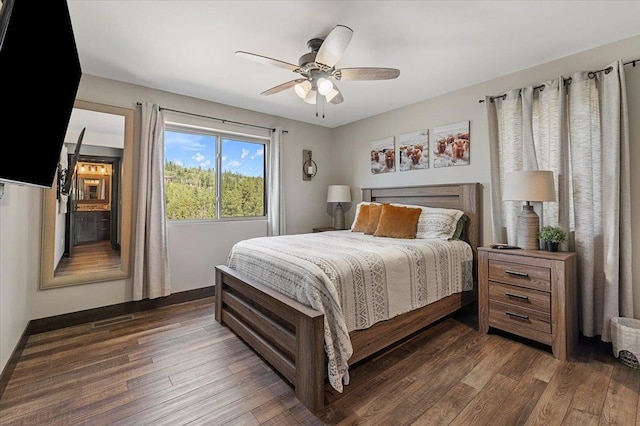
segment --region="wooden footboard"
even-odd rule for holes
[[[215,319],[220,323],[224,323],[237,334],[288,380],[294,387],[297,398],[312,411],[316,411],[324,406],[324,380],[326,367],[324,345],[324,315],[259,283],[251,281],[225,266],[216,266],[215,307]]]
[[[313,412],[324,407],[324,386],[327,364],[324,348],[324,314],[312,309],[265,286],[250,280],[226,266],[220,265],[216,268],[215,305],[215,320],[226,325],[255,350],[293,385],[298,399]],[[477,300],[477,294],[475,290],[451,295],[424,307],[376,324],[367,329],[352,331],[350,337],[354,352],[349,361],[349,366],[395,343],[444,317]]]

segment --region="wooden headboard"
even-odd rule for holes
[[[422,206],[459,209],[464,212],[468,218],[465,240],[472,246],[475,258],[477,258],[477,249],[481,242],[481,229],[482,225],[481,216],[481,183],[462,183],[460,184],[450,184],[415,186],[372,188],[362,188],[362,201],[385,203],[394,203],[418,205]]]

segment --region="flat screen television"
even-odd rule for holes
[[[60,154],[82,73],[70,16],[67,0],[0,0],[2,4],[0,11],[0,144],[4,152],[0,155],[0,183],[13,183],[48,188],[53,186]]]

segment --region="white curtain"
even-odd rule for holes
[[[283,169],[283,146],[282,135],[283,131],[280,127],[272,131],[269,147],[270,153],[269,157],[268,180],[268,187],[270,191],[268,195],[267,217],[268,223],[268,235],[273,236],[286,234],[285,221],[285,205]]]
[[[501,196],[505,173],[518,170],[550,170],[554,172],[558,201],[544,204],[543,224],[558,225],[570,232],[570,239],[562,248],[577,252],[581,332],[588,337],[599,335],[603,341],[610,341],[610,319],[617,316],[633,317],[631,258],[629,143],[626,88],[622,61],[617,61],[601,72],[577,72],[568,79],[560,78],[533,86],[507,92],[505,97],[486,98],[492,164],[491,191],[494,242],[516,243],[517,216],[521,207],[519,203],[503,201]]]
[[[165,211],[164,182],[164,121],[158,104],[142,103],[141,143],[139,151],[138,168],[138,196],[134,245],[133,300],[140,300],[147,297],[151,299],[166,296],[171,293],[169,277],[167,237]]]

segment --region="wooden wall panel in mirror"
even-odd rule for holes
[[[44,190],[40,288],[45,289],[129,278],[130,274],[131,253],[133,170],[134,110],[77,100],[74,106],[61,155],[58,177],[52,188]]]

